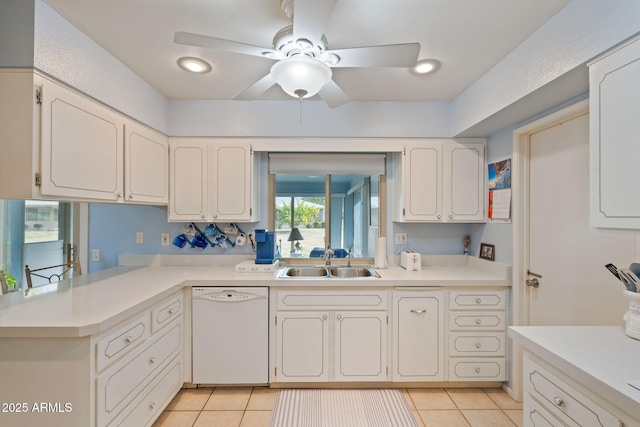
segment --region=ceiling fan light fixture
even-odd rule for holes
[[[271,69],[271,75],[276,82],[289,95],[296,98],[307,98],[315,95],[328,83],[331,78],[332,74],[331,68],[319,60],[310,58],[302,55],[299,55],[276,62]]]
[[[411,68],[411,71],[416,74],[422,75],[434,72],[439,69],[441,65],[440,61],[433,59],[424,59],[426,60],[421,60],[416,63],[416,65]]]
[[[180,57],[177,62],[180,67],[185,70],[194,73],[202,74],[211,71],[212,67],[209,63],[199,58],[191,57]]]

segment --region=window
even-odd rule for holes
[[[375,254],[375,239],[379,234],[381,196],[380,187],[380,175],[384,175],[386,156],[378,154],[269,154],[270,191],[273,196],[273,209],[269,225],[275,232],[277,256],[285,258],[322,258],[327,245],[333,249],[336,257],[345,257],[348,253],[357,258],[373,258]]]

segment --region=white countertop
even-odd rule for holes
[[[398,266],[377,270],[381,278],[345,279],[282,279],[277,277],[277,273],[235,273],[235,262],[231,265],[219,256],[205,266],[205,257],[177,258],[180,262],[170,262],[178,265],[166,265],[165,261],[157,262],[157,258],[146,266],[132,263],[25,291],[12,293],[0,297],[0,337],[79,337],[97,334],[113,326],[138,311],[150,306],[175,291],[186,286],[214,286],[327,287],[357,287],[510,286],[510,267],[466,257],[454,257],[451,262],[446,258],[439,259],[441,265],[425,265],[421,271],[407,271]],[[197,259],[196,264],[190,259]]]
[[[600,398],[629,415],[629,420],[635,420],[636,426],[640,418],[640,390],[628,385],[629,381],[640,381],[640,356],[640,342],[625,335],[623,327],[611,326],[524,326],[509,328],[509,337],[518,342],[527,350],[586,387]]]

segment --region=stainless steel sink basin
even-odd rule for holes
[[[286,267],[282,275],[285,277],[325,277],[329,275],[329,273],[327,269],[323,267]]]
[[[279,276],[281,278],[363,278],[378,278],[380,277],[376,271],[371,267],[356,266],[352,267],[342,266],[327,268],[323,266],[290,266],[283,269]]]
[[[380,277],[374,269],[370,267],[332,267],[330,270],[330,276],[333,277],[347,278],[366,277]]]

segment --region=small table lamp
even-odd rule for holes
[[[292,228],[292,229],[288,238],[288,241],[293,242],[295,241],[295,249],[301,249],[301,248],[298,242],[299,241],[304,239],[299,230],[297,227]],[[294,245],[292,242],[291,253],[292,255],[295,251],[294,249]]]

